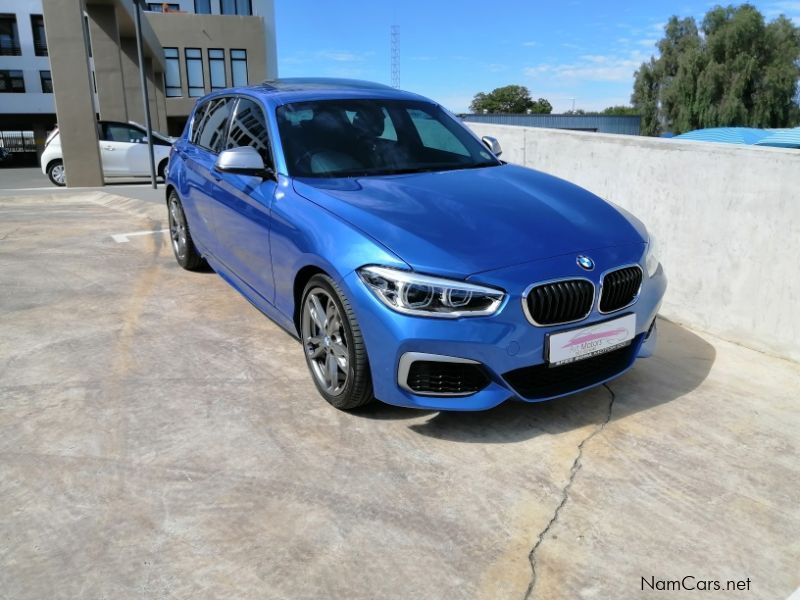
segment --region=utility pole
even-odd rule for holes
[[[395,88],[400,88],[400,59],[399,36],[399,25],[392,25],[390,28],[390,50],[391,86]]]
[[[157,189],[156,173],[154,157],[152,128],[146,77],[141,26],[141,0],[134,0],[135,12],[135,30],[139,68],[140,83],[142,90],[142,97],[144,105],[145,125],[146,129],[151,180],[152,188]]]

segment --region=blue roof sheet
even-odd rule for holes
[[[768,130],[768,134],[757,142],[756,145],[784,148],[800,148],[800,127],[790,129]]]
[[[677,135],[671,138],[677,140],[687,140],[711,142],[745,145],[751,145],[756,143],[760,140],[769,135],[770,131],[757,128],[737,127],[723,127],[719,128],[709,128],[696,130]]]

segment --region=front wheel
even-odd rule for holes
[[[50,163],[47,168],[47,173],[48,177],[53,184],[63,187],[66,183],[65,168],[62,160],[55,160]]]
[[[342,410],[351,410],[369,403],[373,398],[371,375],[363,337],[349,302],[334,281],[325,275],[319,274],[311,278],[303,294],[301,317],[301,338],[308,367],[318,391],[331,405]]]

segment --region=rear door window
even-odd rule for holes
[[[198,126],[195,144],[217,154],[223,149],[226,137],[228,121],[230,114],[232,103],[232,99],[227,97],[215,98],[208,101]]]

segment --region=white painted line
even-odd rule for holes
[[[800,587],[799,587],[786,599],[789,600],[800,600]]]
[[[129,242],[129,237],[133,237],[163,233],[169,232],[169,229],[163,229],[159,230],[149,230],[118,234],[112,234],[112,238],[115,242],[120,243],[125,243]]]
[[[5,192],[29,191],[52,190],[57,190],[61,189],[54,186],[47,186],[43,187],[39,187],[19,188],[4,188],[0,189],[0,191]]]

